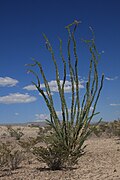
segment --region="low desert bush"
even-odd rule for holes
[[[23,149],[24,149],[25,156],[29,164],[31,164],[32,163],[31,158],[33,155],[32,150],[34,146],[38,143],[38,138],[36,137],[37,138],[30,137],[24,140],[25,139],[23,139],[18,142],[18,143],[22,148]]]
[[[120,120],[116,120],[113,122],[109,123],[109,128],[112,134],[112,135],[120,137]]]
[[[7,133],[3,133],[2,135],[1,133],[1,138],[6,138],[7,137]]]
[[[106,122],[100,123],[95,129],[94,127],[94,132],[93,132],[95,135],[100,137],[101,136],[104,134],[109,137],[117,136],[120,137],[120,121],[118,120],[116,120],[112,122]]]
[[[7,143],[7,142],[5,143],[0,143],[0,169],[4,169],[13,170],[17,169],[24,158],[24,155],[22,151],[16,149],[9,144],[11,143]]]
[[[23,132],[19,131],[22,129],[17,128],[16,130],[11,127],[13,126],[7,126],[7,130],[9,133],[11,137],[15,137],[16,140],[20,140],[20,138],[24,135]]]

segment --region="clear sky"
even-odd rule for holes
[[[105,77],[104,86],[98,103],[97,110],[101,112],[100,116],[105,120],[110,121],[120,117],[120,0],[102,0],[98,1],[94,0],[50,0],[0,0],[0,123],[26,122],[44,119],[48,117],[49,113],[43,99],[36,90],[32,89],[30,81],[35,80],[33,76],[26,73],[27,71],[25,64],[32,63],[31,57],[33,57],[40,61],[43,66],[45,73],[50,85],[58,114],[60,113],[60,105],[58,99],[58,95],[56,87],[53,64],[49,54],[45,48],[45,44],[42,35],[43,31],[47,35],[55,51],[60,72],[62,72],[62,67],[59,56],[59,45],[58,36],[63,39],[64,50],[65,49],[66,47],[67,37],[67,33],[64,27],[76,19],[82,21],[77,32],[78,43],[80,42],[79,48],[79,73],[81,84],[81,93],[83,93],[87,76],[87,72],[89,64],[89,55],[87,47],[82,43],[80,41],[81,38],[90,38],[91,36],[89,29],[90,25],[94,30],[96,38],[96,44],[98,49],[102,54],[99,64],[99,75],[104,71]],[[68,84],[66,84],[66,91],[65,91],[68,104],[70,104],[71,99],[71,95],[69,91],[69,75],[68,78]],[[67,54],[65,50],[64,51],[66,57]],[[41,82],[44,88],[44,85],[42,81]]]

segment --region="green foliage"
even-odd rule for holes
[[[45,91],[41,88],[39,75],[33,70],[30,69],[29,72],[33,73],[37,79],[37,83],[33,82],[35,86],[44,99],[49,110],[50,114],[50,120],[46,120],[47,124],[52,128],[53,132],[49,136],[44,138],[44,143],[45,141],[47,147],[41,147],[43,146],[33,148],[33,152],[39,160],[46,162],[49,167],[54,170],[56,169],[60,169],[66,166],[71,165],[71,166],[77,163],[78,158],[83,154],[84,146],[84,142],[93,130],[95,128],[89,128],[90,123],[93,117],[99,113],[95,113],[97,103],[103,86],[104,74],[100,81],[100,85],[99,86],[98,65],[98,61],[100,56],[97,50],[95,43],[95,37],[93,32],[91,28],[93,36],[91,40],[83,40],[87,45],[91,56],[89,69],[88,76],[88,80],[86,84],[86,91],[82,99],[80,99],[80,91],[79,87],[80,85],[78,73],[78,63],[77,46],[75,37],[75,33],[78,26],[79,22],[75,20],[74,22],[66,27],[68,33],[67,54],[68,58],[69,59],[65,60],[62,49],[63,49],[62,45],[62,41],[63,40],[59,39],[60,45],[60,55],[63,65],[63,70],[64,74],[62,82],[60,79],[58,67],[54,52],[52,46],[49,41],[45,34],[43,34],[44,40],[45,38],[46,47],[50,54],[54,65],[56,76],[56,80],[59,94],[60,98],[62,115],[62,121],[60,121],[56,111],[50,87],[41,64],[33,58],[34,64],[30,64],[31,68],[37,66],[42,77],[44,82],[45,87]],[[67,103],[65,96],[64,88],[65,88],[67,69],[67,64],[68,66],[70,76],[70,80],[72,88],[71,95],[72,95],[71,102],[71,106],[69,111]],[[73,63],[73,54],[74,56],[74,66]],[[93,106],[92,111],[90,110]]]
[[[54,133],[48,136],[45,135],[44,140],[44,141],[46,144],[46,146],[34,146],[32,151],[35,156],[36,156],[38,160],[43,162],[46,163],[51,170],[58,170],[63,168],[67,166],[68,167],[77,163],[77,158],[84,154],[83,150],[85,147],[76,151],[71,151],[73,150],[69,148],[62,143],[64,143],[63,140],[60,139],[58,140],[55,133]]]

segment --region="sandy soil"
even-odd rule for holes
[[[85,142],[87,145],[86,149],[86,153],[79,159],[79,163],[72,169],[57,171],[50,171],[45,164],[39,162],[33,158],[31,158],[31,164],[28,164],[28,161],[23,161],[18,169],[17,169],[13,171],[0,171],[0,180],[53,180],[104,180],[120,180],[120,139],[114,137],[110,138],[104,137],[97,138],[99,137],[92,137]],[[26,136],[30,136],[34,135],[35,136],[37,132],[37,128],[21,127],[21,128]],[[2,140],[6,138],[6,135],[4,138],[4,133],[6,133],[7,135],[6,127],[1,126],[0,129],[0,139]]]

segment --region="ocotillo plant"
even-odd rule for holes
[[[46,120],[49,125],[53,128],[53,133],[45,141],[48,147],[34,147],[33,153],[37,156],[39,160],[41,160],[46,163],[52,170],[64,168],[67,165],[72,165],[76,164],[79,157],[83,154],[83,149],[86,147],[82,145],[86,139],[92,131],[92,130],[89,126],[92,119],[97,113],[95,112],[97,103],[100,96],[101,90],[103,86],[104,75],[102,75],[99,85],[98,66],[99,54],[96,47],[94,33],[91,28],[92,34],[92,40],[83,40],[88,46],[91,56],[89,69],[88,76],[88,80],[86,84],[86,91],[81,101],[80,96],[80,83],[78,73],[78,63],[77,46],[75,37],[75,33],[78,26],[79,22],[75,20],[74,22],[66,27],[68,33],[67,54],[68,58],[66,61],[63,54],[63,48],[62,41],[63,40],[59,39],[60,45],[60,56],[63,64],[64,76],[62,81],[60,80],[58,67],[57,63],[52,46],[49,41],[46,35],[42,34],[45,40],[47,50],[50,52],[54,66],[56,75],[56,81],[58,89],[58,93],[60,97],[61,108],[62,114],[62,121],[60,121],[56,111],[50,87],[41,64],[41,63],[34,59],[34,64],[29,65],[32,67],[37,66],[43,79],[45,87],[46,93],[41,87],[40,79],[38,74],[33,70],[29,70],[29,72],[33,73],[37,79],[37,83],[33,82],[33,83],[39,92],[43,97],[49,110],[50,114],[50,120]],[[67,70],[67,64],[69,71],[70,77],[72,98],[71,99],[71,106],[69,111],[68,106],[66,99],[64,90],[65,88]],[[74,67],[72,64],[72,52],[74,55]],[[93,108],[91,113],[91,107]]]

